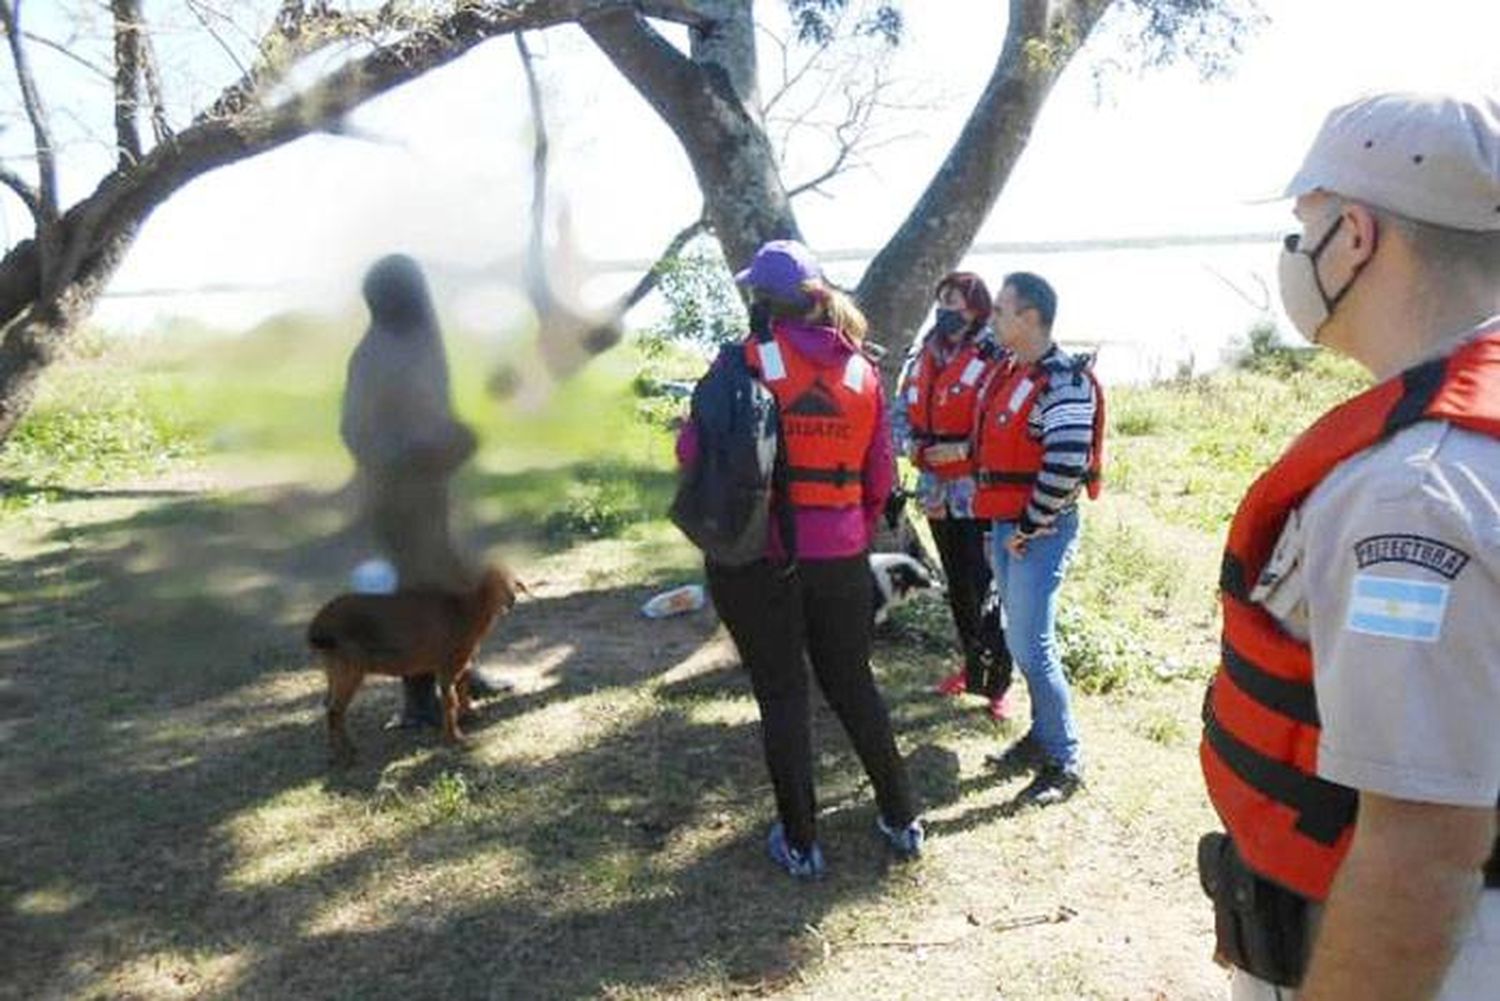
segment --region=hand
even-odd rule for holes
[[[1038,537],[1055,533],[1056,529],[1051,527],[1043,527],[1024,533],[1018,529],[1005,540],[1004,547],[1013,558],[1019,559],[1024,558],[1031,540]]]

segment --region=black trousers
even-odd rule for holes
[[[929,523],[947,582],[948,599],[965,662],[968,692],[996,698],[1009,688],[1013,672],[1012,659],[1005,642],[998,603],[988,601],[992,576],[988,555],[984,549],[984,535],[989,522],[972,518],[930,518]]]
[[[852,558],[802,561],[792,575],[764,560],[739,568],[707,566],[709,591],[749,673],[760,712],[763,743],[778,808],[790,844],[802,850],[812,845],[816,835],[808,660],[826,700],[844,728],[872,784],[881,816],[892,826],[906,826],[917,813],[905,766],[895,745],[887,709],[874,681],[869,661],[872,638],[873,593],[867,558],[863,555]]]

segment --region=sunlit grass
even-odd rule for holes
[[[1191,748],[1216,628],[1215,577],[1225,521],[1250,476],[1354,379],[1319,362],[1114,392],[1107,493],[1085,508],[1085,532],[1063,596],[1063,640],[1090,772],[1090,791],[1059,810],[1016,812],[1009,803],[1025,779],[995,780],[982,759],[1025,727],[1027,701],[1018,691],[1016,722],[992,724],[977,699],[936,700],[929,690],[952,663],[951,623],[936,594],[902,607],[877,645],[873,663],[934,835],[920,866],[890,867],[874,834],[870,787],[830,712],[815,709],[820,823],[833,871],[823,885],[792,886],[765,864],[763,843],[772,808],[749,681],[708,611],[662,623],[640,619],[637,605],[657,586],[702,578],[697,554],[663,518],[673,482],[670,435],[641,416],[629,353],[607,354],[545,402],[488,396],[491,349],[453,340],[455,398],[484,448],[456,483],[475,533],[508,553],[535,591],[485,645],[481,663],[517,685],[514,694],[483,705],[467,752],[443,747],[432,734],[385,734],[379,722],[400,698],[396,680],[373,679],[354,704],[350,730],[361,757],[347,773],[327,768],[318,676],[297,631],[337,572],[294,557],[344,525],[326,491],[222,489],[184,499],[149,498],[85,532],[94,503],[32,491],[57,522],[32,534],[86,561],[11,575],[0,593],[43,615],[107,620],[97,646],[81,644],[79,622],[34,628],[16,660],[56,654],[67,698],[34,709],[23,686],[0,690],[25,712],[69,725],[29,727],[10,746],[38,781],[19,831],[16,871],[57,873],[60,843],[87,884],[35,878],[13,904],[31,947],[52,949],[56,966],[27,970],[28,983],[72,981],[75,996],[412,996],[440,988],[455,996],[676,998],[744,994],[823,997],[1138,996],[1205,997],[1222,985],[1208,959],[1211,918],[1190,870],[1194,838],[1212,822]],[[360,324],[317,335],[292,325],[235,343],[123,353],[109,363],[137,405],[166,400],[207,464],[246,458],[335,479],[349,470],[335,431],[343,366]],[[990,922],[1054,912],[1066,903],[1074,918],[1001,933]],[[75,483],[65,461],[45,483]]]

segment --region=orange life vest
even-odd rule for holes
[[[752,339],[746,343],[747,360],[777,399],[786,454],[789,498],[794,505],[813,507],[841,507],[859,505],[863,499],[863,466],[877,426],[878,384],[874,368],[861,352],[854,351],[842,367],[819,367],[796,350],[788,339],[773,330],[773,338],[766,343]]]
[[[1052,378],[1066,377],[1070,372],[1050,370],[1041,365],[1008,362],[996,371],[981,392],[970,451],[977,465],[977,487],[974,503],[975,517],[1005,521],[1019,519],[1027,506],[1044,459],[1044,444],[1030,433],[1029,418],[1037,400]],[[1086,377],[1093,385],[1095,404],[1092,441],[1085,483],[1089,498],[1097,498],[1101,492],[1105,417],[1105,396],[1092,371],[1091,359],[1084,358],[1070,370],[1075,378]]]
[[[931,347],[924,344],[902,391],[913,440],[920,445],[969,443],[974,421],[975,406],[986,375],[994,363],[978,345],[971,341],[961,348],[944,364],[940,363]],[[974,467],[972,455],[951,462],[929,463],[919,453],[916,465],[946,479],[972,474]]]
[[[1500,332],[1493,332],[1467,343],[1451,355],[1407,370],[1331,410],[1304,432],[1249,490],[1232,521],[1221,569],[1221,598],[1224,622],[1220,664],[1205,701],[1200,759],[1211,801],[1245,862],[1261,875],[1310,900],[1323,900],[1349,845],[1358,801],[1356,791],[1317,777],[1317,751],[1320,727],[1310,646],[1286,634],[1271,615],[1248,597],[1292,512],[1337,464],[1421,420],[1442,420],[1500,438]]]

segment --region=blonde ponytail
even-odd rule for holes
[[[837,330],[854,346],[859,347],[863,342],[869,330],[868,321],[851,296],[840,290],[820,283],[814,286],[805,286],[818,305],[818,312],[825,323]]]

